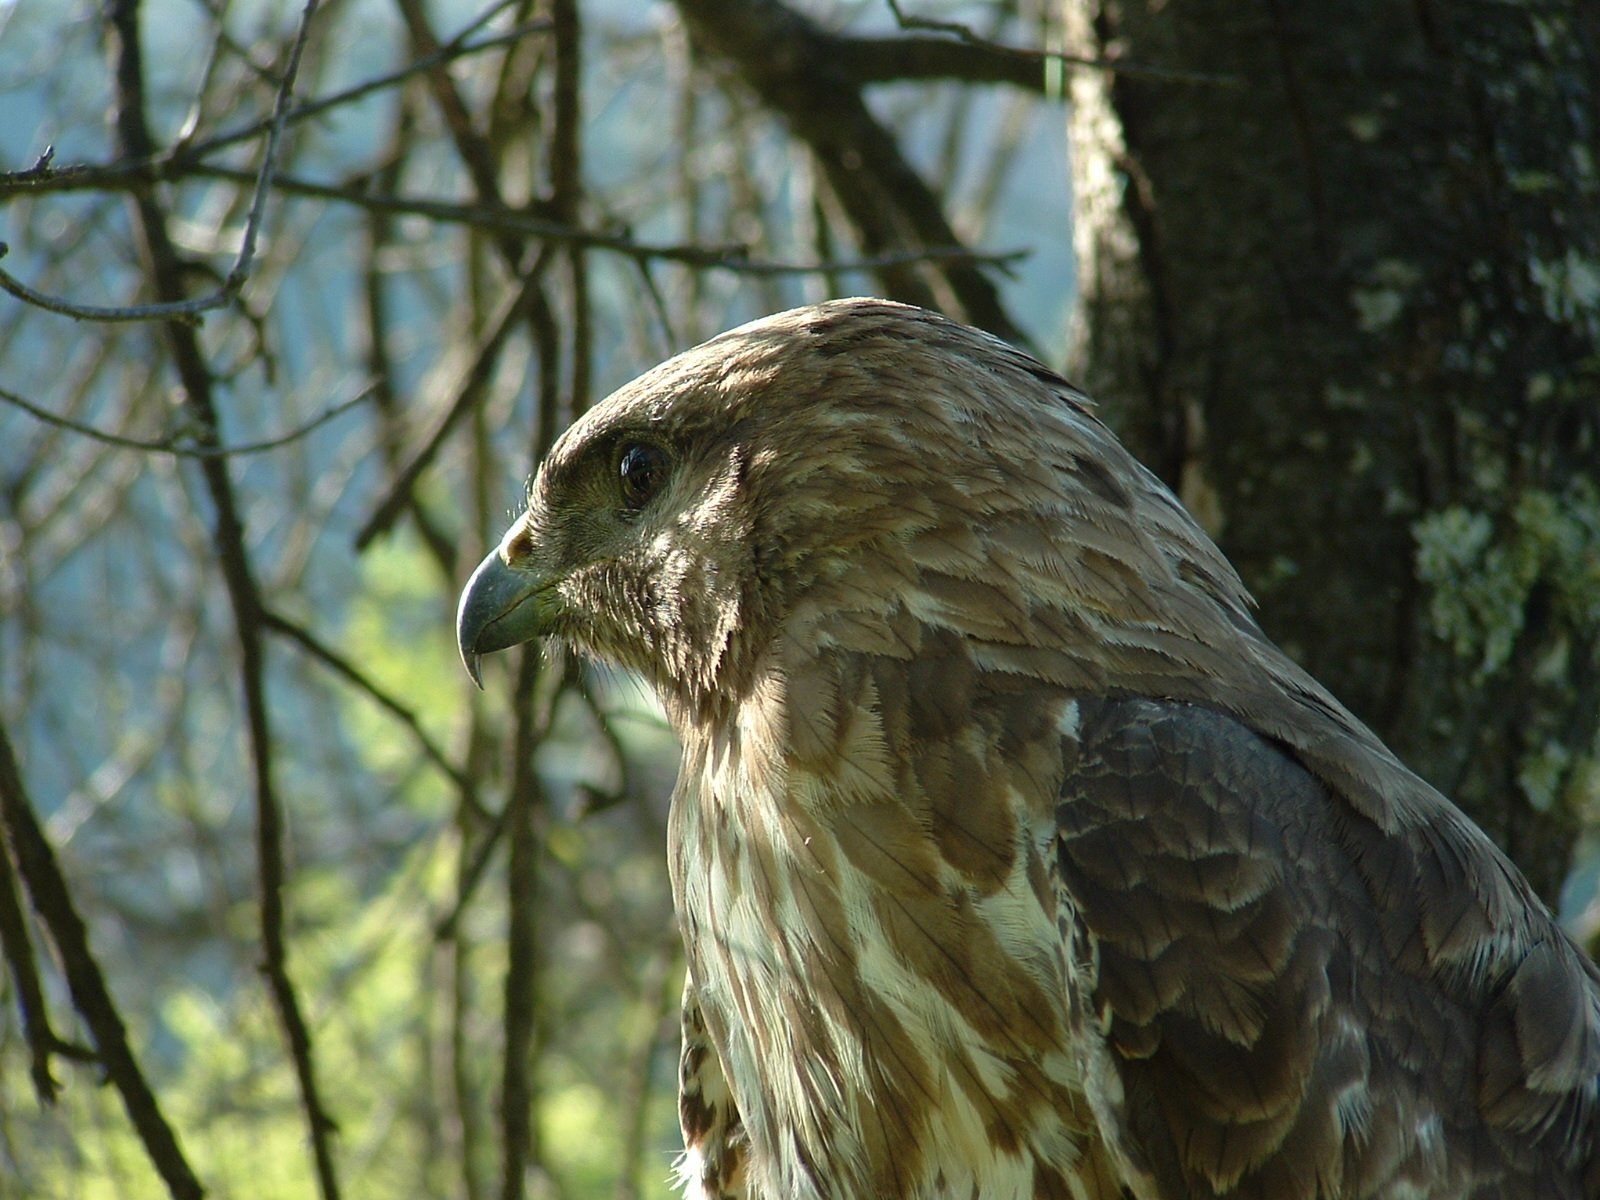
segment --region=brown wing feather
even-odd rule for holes
[[[1107,1048],[1115,1079],[1100,1083],[1103,1127],[1165,1196],[1318,1197],[1594,1196],[1600,1027],[1594,969],[1546,917],[1530,921],[1538,934],[1509,950],[1477,921],[1472,877],[1501,865],[1446,824],[1387,834],[1337,800],[1287,752],[1231,718],[1199,707],[1143,700],[1081,701],[1058,818],[1060,883],[1092,955],[1081,1036]]]

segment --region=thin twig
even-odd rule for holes
[[[176,319],[198,324],[199,314],[187,310],[192,302],[185,301],[174,304],[159,304],[136,306],[101,306],[65,300],[36,290],[0,267],[0,289],[35,307],[76,320],[89,320],[105,322],[131,322],[165,319]],[[9,245],[0,241],[0,259],[9,252]]]
[[[462,44],[460,35],[443,45],[435,52],[385,74],[376,76],[338,92],[303,102],[288,114],[288,123],[295,124],[405,82],[418,75],[457,62],[466,57],[511,45],[533,34],[548,32],[551,24],[548,20],[535,20],[523,23],[507,31],[476,42]],[[174,165],[204,157],[220,149],[249,140],[260,135],[266,122],[254,122],[192,144],[171,160]]]
[[[57,1096],[58,1085],[50,1071],[50,1061],[56,1039],[51,1029],[48,1010],[38,972],[33,945],[22,908],[11,858],[5,846],[5,839],[0,838],[0,948],[7,962],[16,992],[24,1038],[29,1050],[31,1076],[37,1098],[42,1105],[53,1105]]]
[[[109,165],[75,164],[63,167],[54,166],[54,146],[49,146],[29,168],[14,172],[0,172],[0,198],[18,191],[51,192],[125,186],[134,178],[149,182],[179,179],[205,157],[270,132],[275,117],[271,116],[200,140],[177,145],[155,155],[140,159],[122,159]],[[433,54],[330,95],[302,102],[287,112],[285,124],[291,126],[395,86],[436,67],[515,43],[532,34],[549,30],[548,20],[530,21],[477,42],[467,42],[463,39],[507,3],[493,6]]]
[[[395,245],[399,221],[387,213],[369,212],[363,223],[366,236],[360,275],[366,320],[361,325],[366,366],[377,387],[374,396],[378,419],[378,442],[385,470],[392,474],[398,468],[404,448],[404,431],[394,363],[391,356],[390,333],[395,324],[390,297],[390,280],[383,264],[388,248]],[[381,153],[373,181],[386,190],[392,189],[402,176],[414,130],[412,97],[402,94],[393,114],[394,125],[387,148]],[[453,579],[460,549],[457,539],[443,528],[414,490],[409,507],[413,522],[442,576]]]
[[[455,900],[450,910],[435,923],[435,938],[442,941],[454,938],[462,915],[477,890],[490,860],[509,823],[510,809],[507,805],[497,813],[478,846],[473,858],[461,875]],[[548,687],[539,708],[535,744],[542,739],[552,720],[559,696],[570,687],[573,659],[545,654],[551,660],[548,669],[550,679],[559,673],[560,677],[553,687]],[[602,719],[598,705],[579,688],[606,737],[613,740],[613,750],[626,786],[626,763],[623,759],[620,742]],[[598,810],[601,806],[581,806],[573,815],[575,820]],[[580,784],[580,791],[591,791]],[[622,798],[630,798],[630,794],[624,793]]]
[[[48,144],[30,167],[18,172],[0,173],[0,180],[6,184],[22,187],[32,186],[58,177],[60,173],[54,166],[55,148],[53,144]]]
[[[427,73],[427,81],[457,154],[465,167],[479,202],[503,208],[499,187],[497,159],[486,139],[475,127],[470,108],[449,72],[441,67],[436,67]],[[425,54],[437,54],[440,45],[429,23],[426,3],[421,0],[395,0],[414,47]],[[515,275],[520,270],[525,248],[520,241],[502,232],[498,238],[498,248],[508,267]]]
[[[663,358],[674,348],[682,344],[678,338],[670,308],[662,291],[652,272],[649,259],[636,259],[636,267],[660,330]]]
[[[583,197],[582,135],[582,36],[577,0],[550,0],[553,51],[552,118],[550,137],[550,206],[552,218],[576,225]],[[589,407],[591,332],[588,259],[583,245],[571,244],[566,248],[570,290],[566,306],[571,319],[566,398],[571,420]]]
[[[275,176],[274,189],[280,195],[346,203],[365,210],[420,217],[440,223],[462,225],[497,234],[511,234],[541,241],[614,252],[642,262],[663,261],[690,267],[761,277],[878,271],[921,264],[986,266],[1006,271],[1029,255],[1027,250],[978,251],[953,243],[887,251],[834,260],[801,262],[751,257],[746,244],[651,243],[637,240],[627,233],[589,229],[556,221],[509,207],[481,204],[464,204],[425,197],[375,193],[359,187],[316,181],[280,172]],[[143,187],[153,180],[147,175],[132,175],[114,168],[84,167],[74,189]],[[195,164],[186,171],[189,176],[247,182],[255,177],[250,172],[221,165]]]
[[[207,295],[134,306],[103,306],[83,304],[47,295],[35,290],[0,268],[0,288],[29,303],[75,320],[92,320],[110,322],[175,320],[197,325],[206,312],[227,306],[237,297],[251,269],[260,225],[271,186],[295,80],[318,0],[307,0],[276,96],[273,114],[238,255],[222,284]],[[0,242],[0,258],[5,254],[5,244]]]
[[[602,710],[593,689],[581,684],[574,689],[589,713],[602,742],[609,751],[617,771],[618,785],[608,790],[586,783],[579,783],[579,801],[573,814],[574,820],[597,814],[635,797],[635,793],[630,777],[630,771],[622,740],[614,728],[610,715]]]
[[[736,0],[676,0],[692,45],[728,63],[764,106],[781,115],[794,138],[808,148],[828,186],[849,218],[857,244],[869,255],[892,254],[960,244],[939,197],[908,159],[898,139],[864,101],[861,81],[848,75],[831,38],[814,20],[785,3],[753,5]],[[955,262],[939,266],[880,267],[875,273],[885,296],[943,311],[1024,348],[1029,339],[1006,310],[995,280],[974,264]]]
[[[480,346],[452,401],[439,417],[433,429],[400,471],[357,535],[355,545],[358,550],[364,549],[375,539],[388,531],[407,505],[413,488],[459,420],[480,401],[512,331],[524,310],[531,292],[540,286],[539,272],[532,272],[495,316],[488,335]]]
[[[460,920],[468,904],[475,894],[490,861],[507,826],[510,812],[509,806],[504,806],[495,816],[458,883],[456,897],[449,911],[434,924],[434,936],[437,941],[449,941],[455,939]]]
[[[0,726],[0,821],[33,905],[53,943],[75,1007],[88,1028],[108,1080],[116,1087],[135,1130],[174,1200],[200,1200],[204,1192],[129,1045],[125,1026],[89,946],[87,929],[74,904],[69,887],[29,799],[9,738]]]
[[[415,713],[390,695],[354,665],[301,625],[274,611],[266,610],[261,615],[263,628],[286,637],[366,695],[410,730],[425,757],[453,783],[468,803],[480,812],[473,780],[445,755],[427,734]]]
[[[504,1047],[500,1106],[502,1153],[501,1200],[523,1200],[527,1169],[541,1161],[538,1131],[533,1119],[538,980],[539,841],[536,830],[546,803],[542,785],[534,765],[534,753],[545,732],[536,713],[534,693],[542,662],[538,646],[522,648],[513,703],[516,715],[512,749],[512,781],[507,803],[507,963],[504,997]]]
[[[413,458],[357,537],[357,549],[363,548],[379,533],[388,528],[409,503],[415,484],[461,416],[477,407],[509,336],[513,319],[524,318],[535,324],[548,309],[543,290],[543,275],[549,261],[548,247],[541,248],[529,264],[526,237],[506,230],[494,230],[492,241],[510,275],[523,281],[520,290],[495,324],[454,404],[449,407],[418,455]],[[458,156],[465,168],[477,203],[499,210],[506,207],[499,185],[498,157],[485,136],[476,128],[469,105],[448,71],[437,67],[428,73],[429,89]],[[414,48],[421,53],[436,52],[439,46],[423,0],[395,0]]]
[[[907,15],[902,9],[898,0],[885,0],[900,29],[933,32],[952,36],[966,45],[992,53],[1037,63],[1058,62],[1065,65],[1164,82],[1238,86],[1244,81],[1236,76],[1154,67],[1105,58],[1085,57],[1064,52],[1012,46],[984,38],[962,23]]]
[[[283,434],[259,441],[232,445],[180,444],[179,439],[194,436],[181,432],[168,439],[144,440],[113,433],[57,414],[1,387],[0,400],[19,408],[41,421],[109,445],[146,452],[163,453],[183,458],[201,459],[241,457],[278,449],[304,438],[320,427],[370,399],[377,385],[370,382],[355,395],[326,409],[315,417]]]

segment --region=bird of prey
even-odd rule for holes
[[[689,966],[681,1063],[682,1187],[695,1200],[983,1200],[1232,1197],[1278,1200],[1600,1198],[1600,977],[1495,845],[1263,635],[1238,575],[1171,493],[1112,437],[1082,393],[1022,352],[933,313],[880,300],[846,300],[786,312],[730,331],[655,368],[582,416],[559,440],[530,486],[526,511],[474,573],[458,608],[459,646],[475,678],[481,654],[543,636],[634,670],[656,690],[683,746],[669,825],[669,868]]]

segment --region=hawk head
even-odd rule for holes
[[[1091,415],[1088,399],[1038,363],[995,339],[926,311],[880,300],[843,300],[779,314],[728,332],[651,370],[587,413],[562,436],[530,485],[526,511],[478,568],[460,601],[457,638],[475,679],[480,655],[544,635],[633,669],[651,682],[675,718],[698,723],[745,696],[780,629],[798,617],[821,630],[847,612],[874,614],[891,641],[894,612],[948,626],[995,648],[1054,646],[1077,661],[1055,664],[1065,676],[1160,667],[1150,641],[1177,635],[1202,659],[1203,626],[1253,630],[1245,592],[1232,569],[1174,500]],[[1128,632],[1109,643],[1125,661],[1100,664],[1113,626]],[[1069,541],[1045,536],[1063,524],[1082,533]]]

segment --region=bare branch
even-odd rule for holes
[[[466,168],[478,201],[502,208],[495,157],[485,139],[475,128],[468,105],[448,72],[442,67],[435,67],[426,74],[436,105],[445,122],[457,154]],[[415,47],[429,57],[437,55],[440,46],[429,24],[425,4],[420,0],[397,0],[397,6]],[[515,274],[522,265],[523,245],[503,230],[498,236],[497,245],[509,269]]]
[[[391,72],[371,78],[348,88],[298,105],[288,115],[288,123],[295,124],[402,84],[419,75],[485,52],[513,45],[531,35],[548,32],[552,26],[549,20],[535,20],[522,23],[507,31],[473,42],[466,42],[464,38],[484,20],[480,17],[472,25],[435,51]],[[258,137],[269,122],[254,122],[194,143],[164,161],[177,168],[229,146]]]
[[[130,306],[103,306],[65,300],[36,290],[0,267],[0,289],[35,307],[76,320],[90,320],[104,322],[131,322],[166,319],[175,319],[197,324],[200,319],[199,311],[192,307],[194,302],[186,301],[169,304]],[[9,245],[0,242],[0,259],[9,252]],[[217,303],[205,303],[204,308],[218,307]]]
[[[1111,58],[1086,57],[1061,51],[1011,46],[982,37],[962,23],[907,15],[897,0],[885,0],[900,28],[952,35],[956,43],[940,39],[839,39],[842,51],[863,80],[951,77],[972,81],[1006,81],[1044,91],[1043,66],[1053,63],[1162,82],[1232,86],[1243,85],[1240,77],[1140,65]],[[952,48],[959,44],[977,53],[965,61],[939,51],[939,47]],[[1007,60],[1025,70],[1025,76],[1015,77],[1004,66]],[[895,70],[896,58],[903,68]]]
[[[582,42],[577,0],[551,0],[554,57],[553,116],[550,144],[551,216],[570,224],[576,224],[582,199],[582,121],[581,56]],[[566,250],[571,292],[568,306],[571,316],[569,407],[574,416],[589,406],[591,340],[588,260],[582,244],[570,244]]]
[[[10,855],[0,838],[0,950],[6,959],[16,991],[24,1037],[29,1050],[31,1075],[36,1095],[43,1106],[55,1103],[58,1085],[50,1070],[50,1061],[57,1039],[50,1026],[49,1015],[38,973],[32,942],[22,908]]]
[[[413,488],[461,418],[481,400],[511,332],[524,312],[531,292],[539,287],[540,273],[536,270],[510,298],[495,317],[452,401],[438,418],[433,429],[400,471],[357,535],[355,545],[358,550],[364,549],[376,538],[389,530],[407,505]]]
[[[964,247],[952,235],[947,242],[878,252],[830,261],[798,262],[752,258],[745,243],[714,245],[640,242],[625,233],[611,233],[565,224],[506,207],[438,201],[422,197],[377,195],[354,188],[280,175],[277,184],[280,193],[340,201],[366,209],[425,217],[435,221],[464,225],[494,233],[515,234],[555,244],[569,244],[619,253],[640,261],[676,262],[685,266],[755,276],[775,276],[879,271],[921,264],[1005,267],[1027,256],[1026,250],[983,252]],[[195,174],[238,179],[242,171],[201,166]]]
[[[48,144],[30,167],[22,171],[11,173],[0,173],[0,180],[8,189],[31,187],[56,177],[59,173],[54,167],[55,147]]]
[[[259,441],[232,445],[182,444],[183,440],[193,438],[194,434],[181,431],[166,439],[141,440],[110,432],[57,414],[4,388],[0,388],[0,401],[19,408],[45,423],[117,447],[194,459],[241,457],[278,449],[302,439],[317,429],[370,399],[377,385],[369,383],[355,395],[326,409],[315,417],[283,434]]]
[[[864,84],[913,81],[956,80],[971,84],[984,83],[1008,85],[1041,94],[1045,92],[1046,75],[1043,60],[1030,53],[954,40],[946,37],[834,37],[836,51],[847,72]]]
[[[470,901],[474,896],[508,823],[510,812],[509,806],[504,806],[497,814],[476,848],[471,860],[462,872],[457,884],[457,895],[449,911],[434,923],[434,938],[441,942],[453,940],[458,936],[459,923]]]
[[[242,288],[253,262],[258,231],[275,170],[281,136],[286,121],[292,89],[318,0],[306,0],[300,23],[275,100],[274,111],[238,255],[222,284],[205,296],[133,306],[103,306],[84,304],[44,295],[0,268],[0,289],[36,306],[76,320],[115,322],[174,320],[198,325],[206,312],[231,304]],[[0,242],[0,258],[8,249]]]
[[[0,199],[19,192],[39,193],[126,188],[138,179],[147,183],[177,180],[189,175],[202,160],[216,152],[270,133],[276,120],[276,114],[199,140],[178,144],[163,152],[141,159],[124,158],[108,164],[75,164],[63,167],[54,166],[54,147],[48,147],[30,167],[17,172],[0,172]],[[492,7],[433,54],[420,58],[398,69],[293,107],[283,119],[286,128],[401,84],[431,69],[516,43],[530,35],[549,31],[549,20],[528,21],[505,32],[473,42],[464,40],[507,3]]]
[[[452,782],[467,802],[481,813],[473,780],[444,754],[425,731],[415,713],[390,695],[358,668],[301,625],[278,613],[269,610],[262,613],[263,627],[287,638],[370,698],[409,729],[426,758]]]
[[[536,713],[534,693],[542,659],[539,647],[523,647],[513,699],[516,714],[515,733],[511,741],[512,784],[507,802],[508,857],[507,884],[508,957],[504,997],[504,1055],[501,1094],[502,1173],[501,1200],[522,1200],[527,1166],[539,1162],[537,1131],[533,1121],[533,1055],[537,1014],[539,851],[536,824],[546,803],[542,786],[534,765],[534,753],[545,731]]]
[[[59,957],[73,1003],[88,1028],[109,1081],[116,1087],[133,1125],[174,1200],[200,1200],[204,1192],[129,1045],[125,1026],[88,944],[87,929],[72,900],[68,885],[35,814],[6,731],[0,726],[0,821],[35,910],[44,924]]]
[[[253,772],[262,959],[260,967],[279,1018],[299,1088],[323,1200],[338,1200],[339,1190],[331,1143],[334,1124],[324,1108],[315,1076],[311,1039],[289,972],[284,896],[285,880],[283,814],[274,783],[273,743],[265,683],[261,600],[226,459],[211,457],[200,459],[201,472],[214,509],[213,544],[231,604],[240,656],[240,679]],[[147,122],[139,0],[113,0],[108,24],[115,67],[115,118],[120,149],[131,157],[150,156],[155,145]],[[213,393],[213,381],[192,322],[174,318],[163,325],[184,401],[204,439],[220,445],[220,423]],[[166,305],[181,302],[184,291],[184,268],[168,228],[168,218],[149,188],[134,190],[135,207],[158,300]],[[306,0],[294,57],[302,45],[318,0]],[[252,219],[256,219],[275,147],[270,144]],[[280,93],[280,108],[285,102],[287,86]],[[245,248],[253,250],[253,233]]]
[[[883,271],[920,264],[986,266],[1005,269],[1028,255],[1026,250],[982,252],[952,242],[823,261],[801,262],[753,258],[744,243],[709,245],[641,242],[626,233],[583,228],[505,206],[455,203],[425,197],[375,193],[355,184],[338,184],[311,180],[279,172],[273,186],[279,195],[343,202],[369,211],[418,216],[437,222],[462,225],[497,234],[511,234],[546,242],[615,252],[644,263],[652,261],[674,262],[688,267],[755,276],[780,276]],[[78,167],[72,190],[131,189],[153,182],[150,175],[130,173],[115,165]],[[192,163],[179,176],[160,174],[160,181],[186,176],[247,182],[254,178],[251,173],[227,166]]]
[[[834,51],[834,40],[803,14],[777,0],[675,0],[693,43],[731,65],[764,105],[781,116],[796,138],[806,145],[849,218],[860,244],[870,253],[891,253],[960,244],[937,195],[907,160],[896,139],[868,108],[861,94],[862,82],[848,75]],[[881,267],[879,274],[888,296],[953,314],[1020,346],[1028,340],[1004,308],[994,283],[971,263],[952,262],[939,270],[925,264]]]

